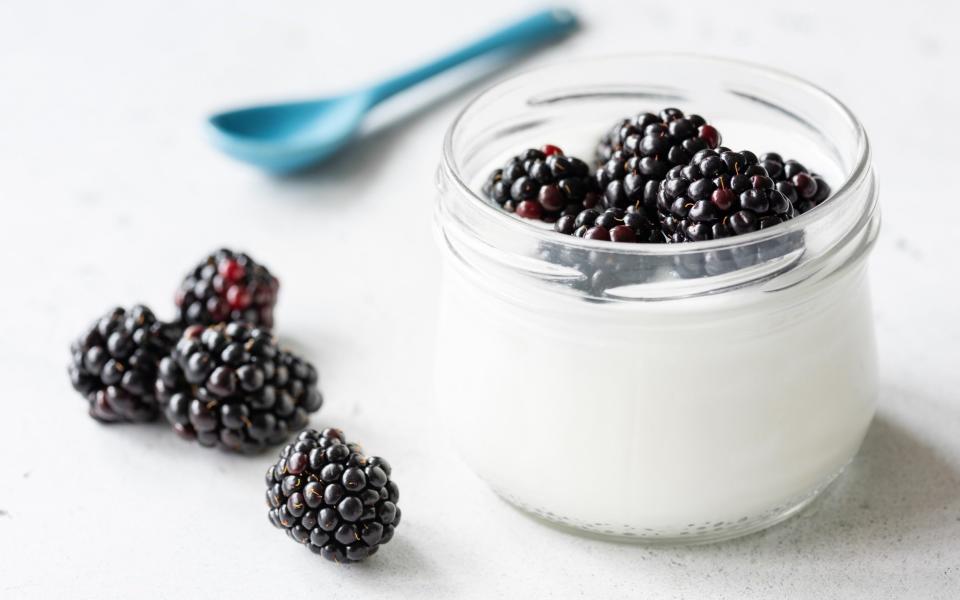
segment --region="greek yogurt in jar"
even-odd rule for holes
[[[829,484],[855,455],[874,413],[877,391],[875,347],[866,260],[878,229],[877,193],[866,136],[853,115],[830,95],[790,76],[739,63],[688,57],[642,56],[592,60],[534,71],[489,89],[466,108],[449,130],[438,178],[437,229],[445,261],[436,367],[437,400],[451,437],[467,463],[503,497],[526,511],[564,526],[610,536],[674,543],[725,539],[760,529],[795,514]],[[491,167],[522,148],[548,143],[584,147],[584,131],[642,108],[673,104],[709,116],[728,137],[725,123],[742,132],[743,143],[813,152],[834,183],[834,195],[817,208],[774,227],[731,238],[679,244],[623,244],[568,237],[508,214],[484,197],[478,188]],[[644,73],[642,80],[624,79],[623,73]]]

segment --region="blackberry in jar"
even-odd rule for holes
[[[484,194],[505,210],[524,218],[554,223],[564,215],[574,215],[583,209],[595,207],[599,201],[599,193],[591,176],[589,166],[583,161],[575,157],[565,155],[561,149],[552,145],[547,145],[540,149],[529,149],[523,153],[510,159],[503,167],[492,172],[483,187]]]
[[[802,214],[811,210],[829,198],[832,192],[831,188],[823,177],[810,171],[801,162],[791,159],[784,160],[779,153],[772,152],[763,154],[759,158],[759,163],[767,170],[768,174],[776,183],[776,189],[788,198],[798,214]]]
[[[595,174],[597,184],[603,195],[603,207],[625,209],[631,206],[641,208],[653,219],[656,215],[656,202],[659,185],[673,166],[686,165],[697,152],[718,147],[721,140],[720,132],[697,114],[686,115],[677,108],[665,108],[657,114],[645,112],[617,123],[600,143],[597,150],[600,165]]]
[[[673,167],[658,187],[657,206],[663,231],[670,242],[700,241],[740,235],[775,225],[792,218],[796,214],[793,206],[784,194],[777,190],[775,182],[751,151],[734,152],[725,148],[717,150],[706,149],[698,152],[688,165]]]

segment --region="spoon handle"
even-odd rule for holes
[[[535,44],[566,34],[576,28],[577,22],[575,15],[566,9],[548,9],[536,13],[478,40],[464,47],[415,69],[375,85],[368,90],[374,104],[440,73],[467,61],[493,51],[513,47],[517,48]]]

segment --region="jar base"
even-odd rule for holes
[[[802,512],[814,502],[843,472],[847,465],[825,479],[811,490],[800,495],[769,510],[750,517],[742,517],[734,521],[722,521],[690,524],[669,530],[622,525],[615,527],[609,524],[580,522],[526,505],[515,498],[494,488],[495,492],[505,501],[524,514],[542,523],[567,533],[604,541],[653,546],[678,546],[708,544],[726,541],[756,533],[785,521]]]

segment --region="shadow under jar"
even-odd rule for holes
[[[877,390],[875,347],[866,260],[879,227],[876,184],[866,134],[849,110],[826,92],[786,74],[743,63],[688,56],[633,56],[590,60],[543,68],[500,83],[473,100],[449,127],[438,177],[437,228],[444,264],[436,371],[438,403],[451,437],[467,463],[503,497],[524,510],[564,526],[619,538],[672,543],[722,540],[759,530],[798,512],[829,484],[855,455],[874,413]],[[489,172],[526,148],[556,143],[569,154],[589,158],[601,133],[622,117],[667,106],[702,115],[723,132],[725,146],[797,158],[831,182],[836,193],[815,209],[778,226],[738,237],[685,244],[617,244],[560,235],[545,224],[509,215],[478,192]]]

